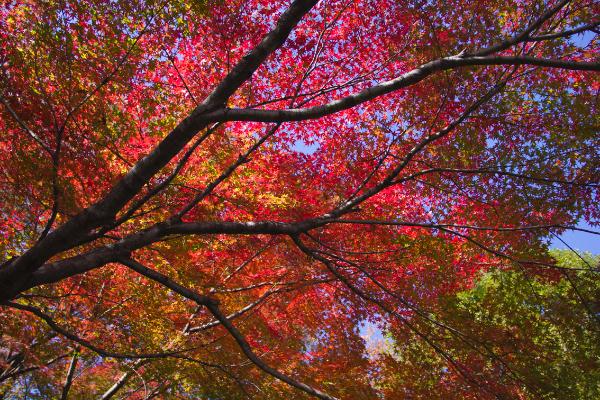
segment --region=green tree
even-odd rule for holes
[[[471,383],[486,388],[492,393],[500,393],[500,398],[545,399],[600,399],[600,284],[596,272],[600,257],[587,254],[581,257],[573,252],[552,250],[551,254],[562,269],[560,275],[552,277],[532,276],[519,268],[491,271],[482,275],[471,289],[447,296],[433,309],[428,311],[428,317],[439,325],[416,322],[420,330],[436,340],[444,349],[453,349],[450,355],[458,368],[447,369],[447,362],[424,343],[397,330],[390,330],[391,345],[382,352],[381,360],[392,358],[398,363],[380,363],[386,366],[378,372],[377,379],[379,387],[389,395],[411,394],[411,398],[470,398],[468,385],[460,377],[461,373],[470,377]]]

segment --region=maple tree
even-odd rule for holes
[[[547,252],[548,238],[573,228],[582,218],[594,227],[600,220],[598,111],[600,6],[593,1],[393,1],[385,0],[205,1],[15,1],[4,1],[0,10],[0,210],[3,220],[0,230],[0,317],[2,352],[0,393],[31,398],[283,398],[290,395],[325,399],[427,396],[432,393],[459,398],[534,398],[551,393],[542,378],[524,368],[532,358],[512,359],[498,345],[467,352],[464,344],[492,340],[503,329],[482,323],[448,299],[477,287],[481,272],[514,270],[559,287],[569,284],[576,296],[561,305],[590,318],[589,330],[577,337],[591,337],[598,311],[589,282],[580,291],[572,270],[583,267],[557,263]],[[367,358],[359,327],[365,321],[387,326],[397,344],[407,343],[408,363],[393,357]],[[406,382],[420,353],[444,378],[431,383],[435,372]],[[543,339],[513,343],[522,353],[534,355]],[[585,267],[585,273],[595,277],[596,266]]]

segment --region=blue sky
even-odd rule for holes
[[[571,231],[560,236],[562,240],[575,249],[582,251],[588,251],[594,254],[600,254],[600,236],[583,232]],[[590,32],[586,32],[575,36],[572,41],[577,45],[583,47],[588,45],[594,36],[594,33]],[[567,246],[559,240],[555,238],[551,243],[552,248],[567,249]],[[585,223],[580,223],[578,226],[582,228],[596,231],[600,231],[600,228],[594,228]]]
[[[571,247],[580,251],[587,251],[596,254],[600,254],[600,236],[584,232],[574,231],[569,231],[560,236],[563,241]],[[558,239],[556,237],[551,243],[551,248],[567,249],[568,247]],[[595,228],[583,222],[577,225],[581,228],[596,231],[600,231],[600,228]]]

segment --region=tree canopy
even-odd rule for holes
[[[549,241],[567,230],[579,230],[578,221],[600,225],[599,4],[591,0],[425,1],[355,0],[194,0],[190,1],[3,0],[0,13],[0,397],[52,399],[250,398],[391,399],[594,399],[600,394],[600,295],[598,259],[573,252],[548,253]],[[360,331],[366,322],[384,332],[383,348],[371,352]]]
[[[444,296],[429,311],[428,318],[436,323],[417,322],[422,330],[439,342],[446,349],[452,349],[453,358],[499,398],[584,399],[592,400],[600,397],[600,332],[598,328],[600,284],[593,269],[599,265],[600,258],[587,256],[581,258],[569,251],[552,251],[559,266],[573,270],[558,279],[550,280],[530,276],[527,271],[495,270],[481,275],[472,287],[464,291]],[[421,341],[409,339],[390,324],[388,335],[391,340],[376,353],[377,357],[392,358],[394,362],[380,363],[385,366],[378,371],[377,384],[388,398],[426,398],[455,399],[469,398],[472,390],[461,381],[454,370],[450,370],[431,348]],[[460,334],[445,327],[460,327]]]

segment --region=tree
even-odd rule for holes
[[[551,280],[570,272],[546,254],[548,238],[575,227],[578,220],[599,223],[598,88],[598,4],[591,1],[510,1],[506,2],[345,0],[167,2],[5,1],[0,12],[1,66],[1,237],[0,298],[4,360],[1,378],[7,395],[34,398],[176,398],[261,397],[374,398],[381,394],[374,383],[358,327],[364,321],[387,323],[433,350],[432,356],[455,372],[462,391],[476,398],[497,398],[504,389],[485,385],[488,369],[464,368],[447,347],[421,324],[437,324],[428,314],[444,297],[471,287],[479,272],[514,267]],[[577,305],[592,313],[584,293]],[[501,362],[503,354],[486,353],[491,362]],[[443,328],[460,333],[462,326]]]
[[[443,297],[431,315],[440,323],[461,327],[462,336],[433,324],[422,324],[421,328],[453,351],[453,357],[477,379],[490,379],[485,383],[496,393],[502,393],[505,398],[596,399],[600,394],[600,379],[598,318],[600,305],[597,300],[600,289],[594,268],[598,267],[599,257],[580,258],[569,251],[555,251],[551,254],[556,258],[559,266],[574,270],[556,280],[550,280],[528,275],[526,271],[496,270],[483,274],[471,289]],[[404,393],[410,393],[413,398],[469,398],[470,392],[453,370],[449,370],[435,355],[430,348],[419,341],[409,340],[403,335],[391,330],[389,345],[381,350],[381,357],[392,357],[395,362],[383,363],[378,383],[389,398],[398,398]],[[490,360],[489,350],[502,355],[502,359]],[[585,306],[581,307],[582,298],[589,299]]]

